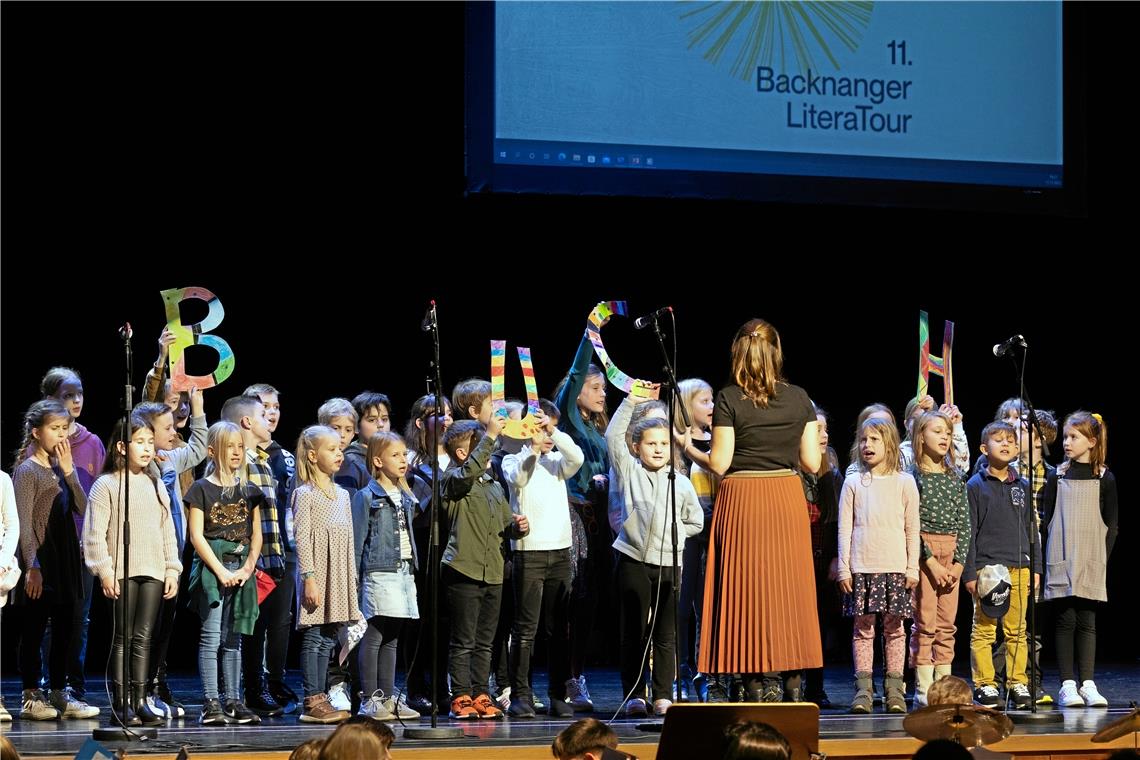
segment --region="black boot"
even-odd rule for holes
[[[131,726],[140,726],[141,722],[134,712],[130,703],[126,707],[126,711],[125,715],[121,713],[123,705],[123,685],[117,682],[112,682],[112,702],[111,709],[114,722],[118,725],[130,727]]]
[[[803,701],[803,689],[802,685],[803,681],[801,671],[788,671],[783,674],[783,701],[787,702],[796,703]]]
[[[781,675],[780,673],[764,673],[761,680],[762,686],[762,694],[761,701],[767,703],[777,703],[783,701],[784,691],[784,687]]]
[[[147,703],[146,698],[146,683],[132,683],[131,688],[130,701],[135,713],[137,721],[144,726],[153,726],[160,725],[164,723],[163,717],[153,712]]]

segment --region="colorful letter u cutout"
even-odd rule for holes
[[[930,354],[929,323],[927,312],[920,310],[919,325],[919,336],[920,346],[918,386],[916,399],[920,400],[928,394],[928,381],[930,372],[944,378],[944,403],[953,405],[952,366],[951,362],[954,331],[954,323],[948,320],[944,324],[943,354],[940,358]]]
[[[210,291],[198,286],[160,291],[165,307],[168,328],[175,334],[176,338],[169,351],[171,390],[182,391],[192,388],[205,389],[218,385],[232,374],[235,361],[233,351],[224,339],[207,333],[217,327],[224,318],[224,310],[218,298]],[[185,369],[185,349],[194,345],[211,346],[218,354],[217,368],[208,376],[187,376]],[[208,314],[202,322],[189,325],[182,325],[179,308],[181,302],[192,298],[208,302]]]
[[[535,416],[539,410],[539,400],[530,351],[528,347],[518,347],[517,350],[523,374],[527,398],[527,414],[520,420],[508,420],[502,433],[511,438],[524,440],[533,438],[539,430]],[[503,416],[508,416],[505,407],[505,359],[506,341],[491,340],[491,396],[494,413]]]
[[[626,301],[604,301],[597,304],[588,317],[586,332],[594,347],[596,353],[603,365],[608,379],[616,387],[630,395],[655,399],[659,397],[660,387],[644,380],[632,378],[620,370],[611,360],[605,348],[600,333],[613,315],[626,316]]]

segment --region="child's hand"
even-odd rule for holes
[[[976,580],[965,582],[965,587],[968,592],[971,596],[976,596],[976,587],[977,583]]]
[[[938,410],[947,415],[950,419],[953,426],[959,426],[962,422],[963,416],[956,405],[944,404]]]
[[[191,417],[204,416],[204,398],[202,393],[197,387],[192,387],[188,390],[190,413]]]
[[[929,411],[935,408],[935,399],[930,395],[926,395],[918,402],[918,409],[925,411]]]
[[[115,600],[119,598],[120,594],[120,588],[117,580],[110,577],[106,577],[100,579],[103,594],[107,599]]]
[[[944,590],[945,586],[945,580],[948,574],[945,568],[932,557],[923,563],[925,572],[927,573],[932,583],[937,590]]]
[[[692,431],[691,427],[682,432],[678,432],[674,429],[673,434],[675,445],[679,447],[683,454],[691,444],[692,438]]]
[[[508,419],[505,415],[493,414],[488,422],[486,434],[491,440],[495,440],[504,429]]]
[[[605,490],[608,486],[608,476],[600,473],[593,476],[592,480],[593,488],[600,491]]]
[[[912,590],[917,587],[918,583],[918,579],[916,578],[907,577],[906,582],[906,590]]]
[[[57,444],[54,453],[57,459],[59,465],[65,476],[69,476],[74,470],[74,465],[69,439],[65,438]]]
[[[221,573],[217,576],[218,580],[222,587],[227,588],[234,586],[236,582],[234,573],[225,568],[223,568]]]
[[[848,594],[852,593],[853,588],[852,579],[845,579],[838,581],[838,585],[841,592]]]
[[[648,396],[637,396],[630,394],[629,398],[633,400],[634,404],[641,404],[649,401],[656,400],[656,396],[652,397]],[[651,390],[656,390],[659,392],[661,385],[660,383],[650,383],[646,386]]]
[[[932,556],[922,563],[925,567],[928,573],[936,585],[941,585],[941,580],[946,574],[946,568]]]
[[[234,571],[233,576],[235,585],[242,586],[253,576],[253,570],[242,565],[238,570]]]
[[[304,581],[304,586],[302,602],[307,612],[314,612],[321,604],[321,596],[316,584],[315,578],[309,578]]]
[[[515,523],[518,534],[524,536],[529,534],[529,523],[528,519],[525,515],[517,514],[512,516]]]
[[[168,356],[169,348],[176,340],[176,336],[168,327],[164,327],[158,341],[160,358],[163,359]]]
[[[545,414],[540,410],[534,415],[537,428],[535,433],[531,439],[532,446],[536,451],[540,449],[545,442],[546,436],[549,433],[547,428],[549,421]]]
[[[164,584],[164,590],[163,599],[168,600],[174,599],[178,593],[179,583],[178,578],[166,577]]]
[[[25,575],[25,592],[29,600],[36,600],[40,598],[42,594],[43,586],[42,574],[39,568],[29,568]]]

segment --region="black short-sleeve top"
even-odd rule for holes
[[[743,390],[735,384],[723,388],[717,395],[713,418],[713,427],[732,427],[735,432],[735,449],[728,473],[743,470],[757,470],[796,469],[799,462],[799,449],[805,425],[816,419],[813,406],[806,392],[801,387],[780,382],[766,408],[757,406],[745,396]]]

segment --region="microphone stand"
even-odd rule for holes
[[[438,686],[440,682],[438,648],[439,629],[438,612],[440,561],[438,514],[440,499],[440,477],[438,455],[439,418],[443,413],[440,361],[440,340],[435,300],[432,300],[422,326],[423,330],[432,334],[433,352],[430,367],[429,383],[434,384],[435,416],[428,432],[432,471],[432,495],[429,513],[429,532],[428,573],[430,592],[431,638],[431,727],[406,727],[402,735],[406,738],[436,740],[463,738],[463,728],[450,726],[438,727]]]
[[[132,621],[128,615],[130,588],[130,472],[128,466],[124,471],[122,479],[123,551],[122,559],[123,581],[120,592],[119,617],[118,624],[122,633],[122,648],[120,680],[120,704],[112,706],[111,717],[113,726],[106,728],[97,728],[92,731],[92,738],[97,741],[144,741],[158,737],[154,727],[131,727],[127,726],[131,699],[130,669]],[[129,461],[130,421],[133,408],[133,357],[131,345],[132,331],[128,322],[118,333],[124,342],[126,374],[124,389],[124,410],[121,440],[115,444],[123,447],[125,461]]]
[[[671,603],[673,607],[674,645],[674,664],[675,668],[674,687],[675,702],[682,702],[681,689],[681,669],[679,600],[681,576],[679,564],[677,511],[676,500],[676,477],[673,435],[676,409],[680,408],[684,427],[688,429],[691,425],[687,410],[680,402],[680,393],[673,365],[670,359],[659,324],[659,320],[656,314],[652,317],[654,333],[663,356],[666,380],[671,390],[671,400],[668,416],[669,434],[669,496],[672,524],[671,529],[672,551],[672,586]]]
[[[1028,497],[1032,516],[1027,525],[1029,568],[1027,603],[1027,638],[1029,673],[1029,688],[1032,698],[1029,711],[1015,710],[1007,712],[1013,723],[1031,723],[1035,724],[1063,722],[1063,716],[1059,710],[1037,711],[1037,693],[1038,673],[1036,653],[1037,632],[1036,627],[1036,586],[1033,570],[1034,547],[1040,544],[1039,518],[1033,482],[1035,474],[1034,452],[1032,442],[1032,434],[1035,429],[1043,445],[1043,454],[1047,452],[1035,410],[1027,395],[1025,380],[1025,371],[1027,363],[1028,345],[1022,340],[1023,355],[1020,364],[1012,349],[1008,353],[1019,379],[1019,397],[1022,401],[1019,419],[1027,420],[1027,435],[1024,443],[1028,448],[1027,464],[1029,491]],[[1044,551],[1040,570],[1044,569]]]

